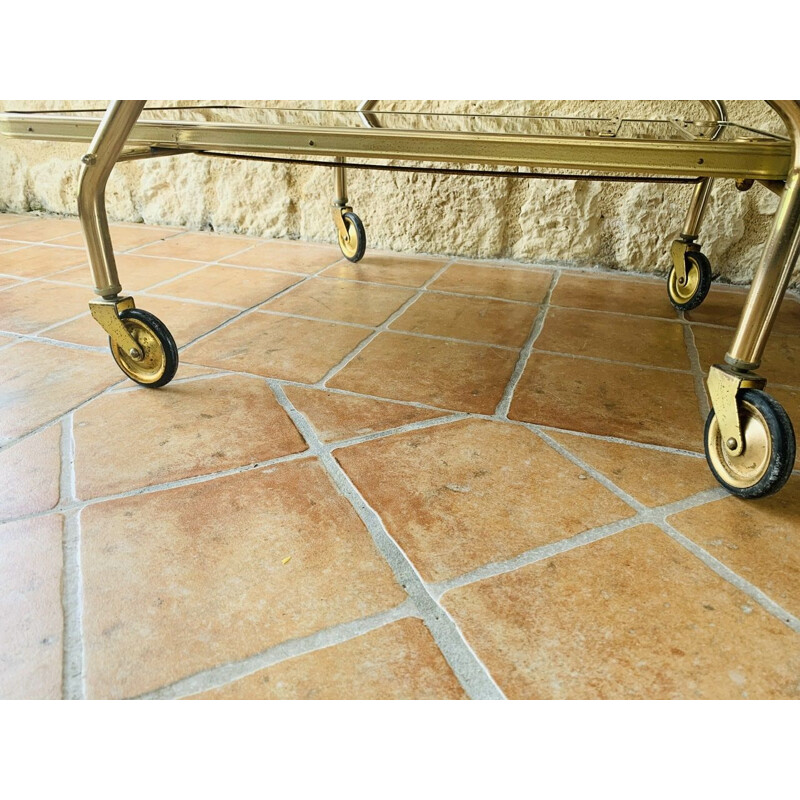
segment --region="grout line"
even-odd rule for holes
[[[347,355],[336,365],[329,370],[320,380],[313,385],[319,387],[325,387],[326,382],[332,378],[353,360],[381,333],[387,331],[390,324],[397,319],[422,296],[428,286],[440,276],[454,262],[446,261],[416,292],[380,325],[375,328],[372,334],[364,339]]]
[[[550,305],[550,301],[561,274],[560,270],[555,270],[547,291],[543,299],[527,340],[520,351],[520,355],[500,401],[495,410],[495,417],[506,418],[512,401],[514,392],[521,378],[533,350],[533,346],[543,327]]]
[[[600,540],[642,524],[639,514],[631,517],[580,533],[570,537],[535,548],[503,561],[487,563],[459,576],[428,585],[428,589],[437,601],[447,592],[465,586],[515,571],[521,568]]]
[[[51,345],[65,349],[77,350],[87,352],[107,352],[107,348],[100,346],[95,346],[85,345],[63,340],[55,339],[37,334],[23,334],[0,330],[0,335],[17,337],[18,341],[12,342],[2,346],[0,350],[5,350],[16,344],[23,342],[31,342]]]
[[[701,420],[704,426],[710,410],[710,407],[705,389],[705,379],[694,337],[694,333],[690,325],[684,326],[684,338],[687,352],[691,365],[691,370],[694,380],[694,386],[698,401]]]
[[[531,426],[531,430],[541,439],[553,449],[588,474],[607,489],[616,495],[639,513],[645,511],[648,507],[626,492],[599,471],[592,467],[589,463],[575,455],[567,448],[562,445],[546,433],[536,428],[536,426]]]
[[[62,600],[64,620],[63,651],[62,694],[64,699],[83,699],[85,695],[85,663],[82,626],[82,608],[83,604],[81,570],[81,538],[79,512],[74,511],[64,516]]]
[[[120,492],[84,499],[78,499],[68,502],[62,503],[46,512],[36,512],[5,521],[21,521],[43,517],[55,513],[69,513],[82,510],[93,505],[171,490],[187,486],[204,483],[250,471],[270,468],[282,464],[311,457],[315,455],[308,450],[302,451],[251,464],[242,465],[221,471],[168,481],[163,483],[144,486]]]
[[[453,619],[432,596],[412,562],[390,534],[377,513],[367,502],[329,451],[318,439],[313,428],[291,403],[277,382],[268,381],[277,399],[309,445],[310,451],[316,455],[339,491],[350,503],[368,530],[377,548],[391,568],[398,582],[411,598],[445,658],[467,694],[474,699],[504,699],[504,695],[480,660],[469,645]]]
[[[800,621],[772,600],[764,593],[680,533],[667,522],[667,517],[688,509],[731,496],[724,488],[720,487],[704,491],[683,500],[655,508],[646,507],[584,461],[540,431],[535,431],[539,436],[563,455],[590,474],[604,486],[638,511],[635,519],[642,523],[654,524],[697,557],[723,579],[745,593],[762,606],[765,610],[795,631],[800,633]]]
[[[580,438],[585,438],[612,443],[616,443],[648,450],[658,451],[667,454],[686,456],[705,460],[703,453],[666,446],[629,440],[623,438],[558,428],[551,426],[531,423],[519,420],[508,419],[509,423],[518,424],[548,433],[561,433]]]
[[[436,593],[437,600],[448,591],[511,572],[524,567],[645,524],[662,525],[665,517],[712,502],[728,496],[722,488],[709,490],[654,508],[637,503],[640,509],[632,516],[581,532],[573,536],[552,542],[525,552],[506,560],[487,563],[453,578],[429,585],[429,589]],[[622,490],[605,480],[602,484],[619,496]]]
[[[355,620],[334,625],[306,636],[285,641],[273,646],[258,654],[233,662],[207,669],[150,692],[141,695],[136,699],[180,699],[225,686],[276,664],[346,642],[403,619],[418,616],[412,600],[408,598],[395,608]]]
[[[331,452],[341,449],[405,433],[448,424],[469,418],[468,414],[453,414],[445,416],[414,422],[384,430],[346,439],[322,444]]]
[[[254,313],[266,302],[274,300],[280,297],[318,275],[323,269],[327,269],[329,265],[321,268],[316,272],[307,274],[300,280],[268,297],[266,300],[262,300],[250,307],[243,310],[229,319],[224,321],[214,328],[199,335],[179,348],[179,352],[205,339],[224,328],[250,314]]]
[[[611,365],[629,366],[638,369],[646,369],[674,374],[691,375],[691,369],[680,369],[650,364],[646,364],[639,362],[623,361],[606,358],[539,348],[534,347],[533,351],[538,354],[548,355],[577,360],[582,360]]]
[[[760,589],[736,573],[686,536],[682,534],[664,519],[656,524],[675,541],[694,555],[719,576],[751,598],[770,614],[782,622],[795,632],[800,633],[800,620],[771,599]]]

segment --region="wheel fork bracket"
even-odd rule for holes
[[[131,336],[126,327],[120,319],[119,313],[124,310],[135,308],[134,298],[128,296],[98,299],[89,302],[90,311],[93,317],[108,334],[114,344],[133,358],[141,357],[141,351],[138,342]]]
[[[700,250],[700,246],[691,241],[682,239],[674,240],[671,247],[671,255],[676,277],[681,286],[687,281],[686,258],[687,252],[695,252]]]
[[[334,203],[332,207],[332,213],[333,219],[340,237],[345,242],[349,242],[350,237],[347,226],[344,220],[344,214],[354,211],[353,210],[352,206]]]
[[[744,446],[739,410],[736,399],[739,391],[746,388],[763,389],[767,380],[753,373],[741,373],[726,365],[719,364],[711,367],[707,381],[707,385],[712,405],[719,427],[722,440],[729,455],[738,456],[743,452]]]

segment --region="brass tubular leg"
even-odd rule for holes
[[[681,235],[681,240],[690,242],[697,239],[701,222],[708,203],[708,201],[713,183],[713,179],[705,177],[696,186],[689,207]]]
[[[337,166],[334,170],[335,183],[334,192],[334,205],[341,207],[346,206],[348,202],[347,191],[346,170],[344,166],[345,160],[343,157],[336,157],[334,161],[343,166]]]
[[[696,185],[681,235],[681,240],[691,242],[697,239],[701,222],[708,203],[713,182],[712,178],[703,178],[701,182]],[[702,104],[710,113],[713,120],[719,122],[727,122],[727,112],[723,102],[714,100],[703,100]],[[723,129],[719,125],[710,138],[717,139]]]
[[[772,327],[800,250],[800,101],[771,101],[770,105],[779,113],[788,128],[793,144],[793,161],[773,224],[743,309],[732,347],[725,357],[727,363],[739,370],[750,371],[758,368]]]
[[[121,291],[108,225],[105,204],[105,190],[107,181],[131,130],[147,101],[118,100],[111,103],[104,116],[93,139],[88,152],[82,159],[83,165],[80,171],[78,201],[79,215],[85,239],[96,292],[104,298],[113,298]]]

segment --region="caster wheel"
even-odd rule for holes
[[[690,251],[685,254],[687,276],[684,283],[680,284],[676,275],[674,265],[670,270],[668,277],[668,292],[670,301],[677,310],[688,311],[698,307],[706,297],[711,286],[712,274],[710,263],[705,255],[698,251]]]
[[[139,345],[142,356],[137,360],[108,339],[112,355],[120,368],[129,378],[142,385],[154,388],[166,385],[175,375],[179,362],[178,351],[172,335],[167,328],[157,317],[146,311],[136,308],[121,311],[119,317],[132,337]]]
[[[731,456],[722,437],[713,408],[707,419],[704,440],[706,457],[711,470],[717,480],[732,494],[746,499],[764,497],[778,491],[787,481],[794,467],[796,446],[794,432],[791,421],[783,408],[777,401],[763,391],[747,389],[740,392],[737,398],[744,442],[743,452],[737,456]]]
[[[366,233],[362,222],[358,216],[352,212],[347,212],[342,216],[349,235],[349,240],[345,241],[340,233],[338,240],[341,251],[348,260],[355,263],[359,261],[364,255],[366,247]]]

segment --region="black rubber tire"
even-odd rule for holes
[[[343,255],[351,262],[356,263],[362,259],[366,250],[366,234],[364,226],[360,218],[353,212],[347,212],[342,216],[346,226],[348,221],[351,223],[356,237],[356,251],[351,257],[342,251]]]
[[[165,371],[156,381],[150,382],[139,380],[124,369],[121,365],[112,341],[109,337],[109,345],[113,356],[118,365],[125,375],[141,385],[151,388],[163,387],[173,379],[177,371],[179,363],[179,356],[177,347],[173,337],[166,325],[151,313],[139,308],[130,308],[122,311],[119,315],[120,320],[132,319],[147,326],[161,345],[165,358]]]
[[[670,270],[667,283],[668,295],[671,303],[676,310],[689,311],[702,304],[709,292],[712,281],[712,269],[708,259],[701,251],[688,251],[685,255],[686,266],[687,272],[693,268],[698,269],[699,277],[697,289],[688,300],[682,301],[674,296],[670,288],[674,278],[674,265]]]
[[[713,408],[707,417],[704,435],[704,446],[707,463],[717,481],[731,493],[743,499],[753,499],[766,497],[779,491],[785,484],[793,471],[796,453],[796,442],[794,430],[790,418],[779,402],[765,392],[752,389],[744,389],[738,394],[737,400],[746,401],[756,408],[763,416],[767,424],[772,447],[772,452],[767,471],[757,483],[749,487],[744,488],[732,486],[716,471],[710,456],[710,430],[715,414]]]

